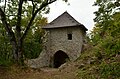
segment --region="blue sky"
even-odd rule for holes
[[[48,17],[48,21],[50,22],[60,15],[66,11],[68,11],[68,13],[69,13],[79,22],[85,25],[88,30],[92,30],[93,26],[94,28],[94,23],[93,18],[94,20],[95,16],[93,13],[94,12],[98,9],[96,8],[98,7],[92,6],[94,4],[95,0],[69,0],[70,5],[68,5],[64,2],[62,0],[58,0],[58,1],[50,5],[50,13],[46,16]]]

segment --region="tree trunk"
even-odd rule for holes
[[[18,61],[20,65],[24,65],[23,52],[22,48],[23,46],[23,42],[24,41],[20,40],[18,42]]]
[[[21,41],[17,41],[19,42],[17,43],[13,41],[11,41],[13,52],[13,56],[14,62],[18,64],[19,65],[24,65],[23,56],[22,46],[22,42]]]
[[[32,16],[27,26],[26,27],[25,32],[24,32],[22,36],[21,34],[21,25],[22,11],[22,5],[25,0],[17,0],[19,1],[18,6],[18,7],[17,22],[16,20],[17,24],[16,22],[16,28],[15,32],[13,31],[10,25],[7,21],[6,16],[4,11],[0,8],[0,15],[2,23],[5,28],[5,29],[8,34],[10,41],[11,44],[13,49],[13,57],[16,63],[23,65],[24,64],[23,61],[23,50],[22,52],[23,43],[24,39],[25,39],[27,34],[29,30],[32,25],[32,23],[34,20],[38,12],[48,5],[58,0],[49,0],[51,1],[48,0],[42,1],[42,3],[38,9],[36,11],[33,4],[33,11]],[[29,0],[33,2],[35,1],[31,0]]]

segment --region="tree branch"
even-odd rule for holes
[[[18,8],[17,19],[16,30],[16,34],[19,40],[21,37],[21,19],[22,15],[21,17],[22,12],[22,8],[23,0],[19,0]]]
[[[15,36],[13,31],[12,30],[10,26],[7,22],[6,20],[6,16],[0,7],[0,14],[2,23],[5,28],[6,32],[7,31],[10,41],[10,42],[15,44],[16,42]]]
[[[32,13],[33,16],[35,9],[35,5],[33,1],[33,0],[32,1],[33,8]]]
[[[35,19],[35,17],[40,10],[41,10],[48,5],[58,0],[52,0],[48,2],[46,1],[42,3],[44,4],[41,4],[40,8],[36,10],[32,16],[32,17],[29,23],[28,24],[26,29],[22,37],[21,36],[21,40],[24,40],[25,36],[27,35],[28,31],[30,28],[34,19]]]
[[[7,0],[5,0],[4,11],[5,13],[6,4]]]

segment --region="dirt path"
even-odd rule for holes
[[[45,69],[41,69],[41,71],[37,72],[33,73],[35,72],[29,73],[27,73],[26,76],[25,76],[21,79],[79,79],[76,77],[76,73],[72,71],[69,69],[70,70],[64,69],[60,70],[62,69],[56,69],[52,68],[54,69],[50,68],[43,68]]]
[[[76,67],[73,66],[75,65],[64,65],[58,69],[52,68],[45,68],[37,69],[33,69],[23,70],[25,71],[21,70],[23,71],[19,70],[21,71],[16,71],[17,69],[16,70],[12,70],[12,73],[11,71],[9,72],[10,71],[6,72],[2,71],[4,73],[1,74],[0,72],[0,79],[80,79],[76,77],[76,69],[77,71]]]

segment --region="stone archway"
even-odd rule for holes
[[[68,55],[64,52],[60,50],[58,51],[54,54],[54,68],[58,68],[59,67],[63,64],[68,60],[69,60],[69,59]]]

